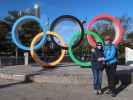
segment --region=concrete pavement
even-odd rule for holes
[[[105,94],[98,96],[94,93],[93,88],[92,81],[93,83],[91,70],[87,68],[80,68],[79,66],[70,64],[63,64],[63,67],[59,67],[52,70],[44,70],[40,67],[36,66],[18,66],[20,65],[15,66],[11,66],[3,68],[0,68],[0,100],[132,100],[133,96],[133,94],[132,96],[133,90],[132,77],[133,67],[123,66],[118,66],[117,75],[118,82],[117,83],[117,89],[118,93],[116,97],[114,98],[109,95]],[[103,75],[103,86],[101,87],[105,88],[107,85],[106,76],[104,72]]]
[[[35,83],[26,83],[22,81],[4,80],[0,80],[0,100],[132,100],[133,96],[133,84],[130,85],[118,94],[115,98],[110,96],[110,95],[105,94],[98,96],[94,93],[92,86],[93,85],[77,84],[64,84],[46,83],[41,84]]]

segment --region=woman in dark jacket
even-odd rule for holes
[[[94,83],[94,90],[96,90],[97,95],[102,94],[101,88],[102,80],[102,72],[104,67],[103,66],[104,61],[103,63],[103,61],[104,57],[103,59],[104,56],[103,47],[102,43],[98,42],[97,45],[98,46],[94,49],[92,51],[91,55],[92,69],[94,80],[93,85]]]

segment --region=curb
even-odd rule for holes
[[[25,80],[25,75],[21,75],[11,74],[0,73],[0,79],[12,80],[16,80],[23,81]]]

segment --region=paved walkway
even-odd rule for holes
[[[110,96],[111,95],[104,94],[100,96],[95,95],[95,93],[93,93],[92,85],[78,84],[58,84],[46,83],[42,84],[32,83],[26,83],[19,81],[0,80],[0,100],[132,100],[133,96],[133,84],[130,85],[125,89],[118,94],[115,98]]]
[[[117,83],[117,89],[118,93],[116,97],[114,99],[110,96],[105,94],[101,96],[97,96],[93,93],[92,78],[92,74],[90,69],[86,68],[81,68],[78,66],[71,64],[64,64],[60,67],[50,70],[45,70],[40,67],[36,66],[11,66],[3,68],[0,68],[0,100],[132,100],[133,96],[132,94],[133,92],[132,75],[133,71],[133,67],[125,66],[118,66],[117,75],[116,79],[119,80],[115,83]],[[107,86],[106,77],[105,72],[103,75],[103,88]]]

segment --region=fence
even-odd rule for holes
[[[20,57],[10,56],[3,56],[1,57],[0,58],[0,65],[2,66],[6,66],[21,65],[25,65],[25,61],[24,58],[25,60],[24,56],[22,57],[18,56]],[[131,60],[131,56],[132,58],[133,56],[133,50],[131,50],[128,48],[126,48],[126,63],[128,64],[132,62],[133,64],[133,58]],[[68,55],[65,55],[64,60],[63,58],[62,63],[72,63],[73,62]],[[28,58],[28,64],[35,65],[37,65],[33,60],[30,55]],[[120,62],[117,64],[125,64],[125,59],[119,59],[118,61]],[[43,58],[45,57],[39,57],[41,58],[45,61],[47,61]],[[89,57],[87,56],[87,58],[91,58]],[[51,56],[50,58],[52,58]],[[85,58],[81,57],[84,58],[82,60]],[[87,62],[87,59],[86,60]]]
[[[10,56],[3,56],[1,57],[0,58],[0,65],[2,66],[6,66],[19,65],[23,65],[24,63],[24,57],[17,57],[17,58],[13,56],[8,57]]]

